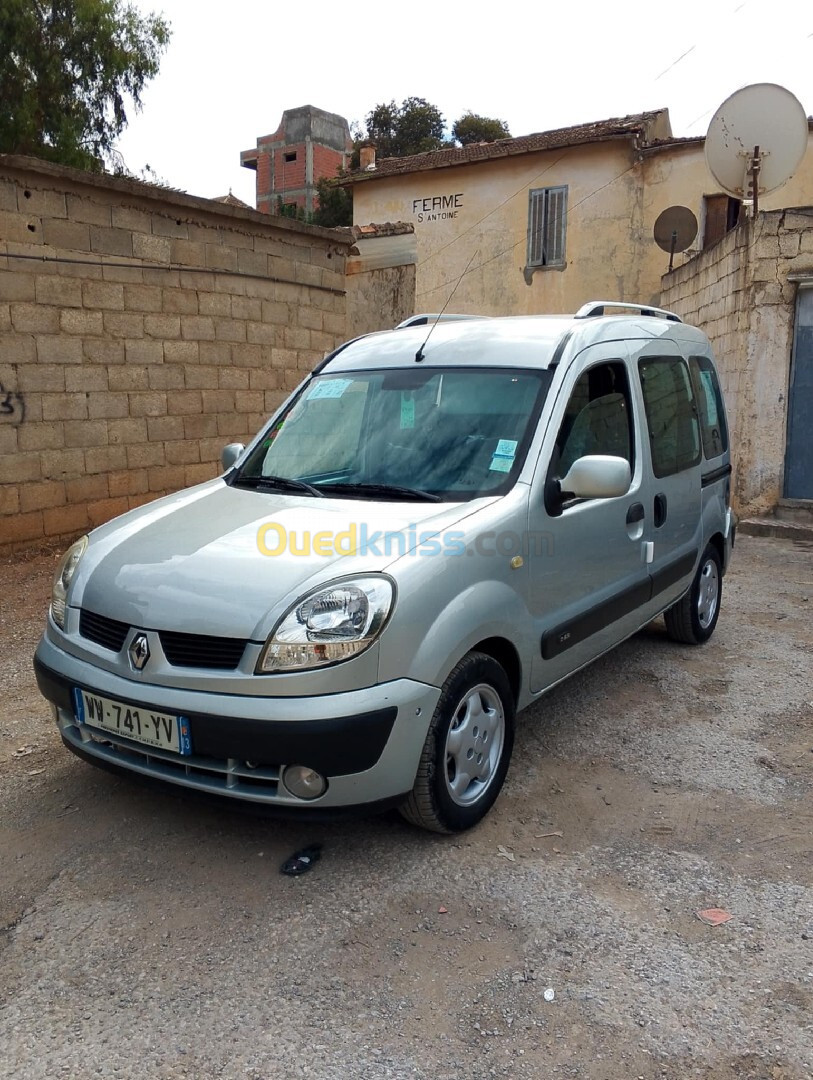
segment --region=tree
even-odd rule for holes
[[[445,120],[439,110],[424,99],[416,97],[408,97],[398,106],[395,101],[377,105],[366,117],[366,138],[374,143],[379,157],[401,157],[439,149],[443,144]]]
[[[325,227],[347,226],[352,225],[352,194],[348,188],[337,186],[336,181],[326,177],[322,177],[317,182],[318,205],[312,216],[312,223]],[[339,176],[343,175],[340,169]]]
[[[481,142],[492,142],[511,136],[507,124],[501,120],[484,117],[468,111],[455,122],[452,131],[455,140],[464,146]]]
[[[94,171],[102,170],[127,122],[126,100],[138,111],[144,86],[158,73],[160,56],[170,40],[170,27],[162,17],[152,14],[142,17],[132,4],[122,0],[3,0],[0,4],[0,152],[27,154]]]

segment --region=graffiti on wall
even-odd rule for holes
[[[23,422],[25,417],[25,402],[22,393],[15,391],[6,391],[0,382],[0,423],[8,423],[16,427]]]

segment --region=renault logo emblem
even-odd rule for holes
[[[137,633],[133,639],[129,647],[128,652],[131,664],[135,670],[140,671],[144,668],[150,656],[150,651],[147,636],[143,633]]]

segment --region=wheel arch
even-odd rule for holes
[[[494,636],[482,640],[473,645],[469,651],[486,654],[499,663],[507,676],[512,693],[515,707],[518,703],[521,689],[522,670],[520,657],[513,643],[504,637]]]

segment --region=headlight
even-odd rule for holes
[[[257,674],[317,668],[349,659],[368,648],[380,633],[392,608],[394,591],[391,581],[382,575],[349,579],[321,587],[302,598],[287,612],[267,641],[257,666]]]
[[[86,549],[88,541],[87,536],[83,536],[66,551],[57,567],[53,580],[51,602],[51,613],[54,621],[60,629],[64,629],[65,623],[67,594],[71,580],[80,560]]]

